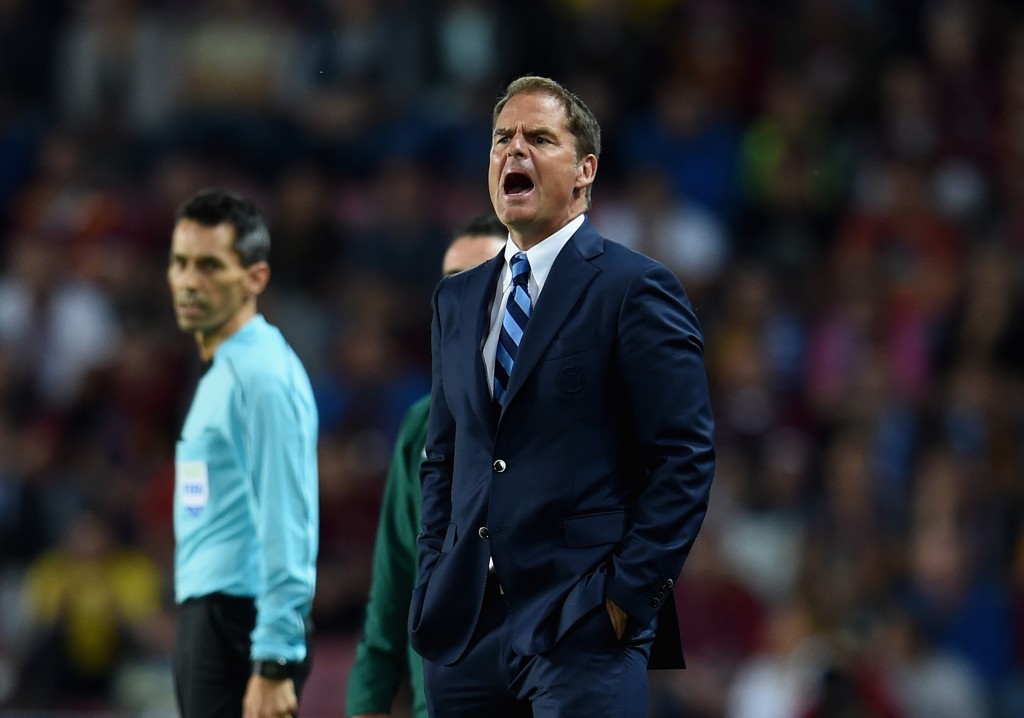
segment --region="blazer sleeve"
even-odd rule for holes
[[[386,482],[373,556],[373,573],[364,626],[364,635],[356,650],[356,658],[350,674],[346,696],[346,716],[370,713],[390,713],[394,698],[408,670],[408,634],[406,626],[410,600],[417,569],[416,536],[420,525],[419,488],[419,468],[422,457],[430,398],[424,397],[410,408],[402,423]]]
[[[656,263],[635,277],[624,296],[619,315],[618,363],[628,414],[624,418],[634,433],[643,464],[643,482],[634,505],[627,533],[612,557],[606,594],[643,626],[657,614],[663,601],[671,600],[671,589],[693,544],[706,513],[714,469],[713,421],[704,362],[702,332],[685,292],[672,272]]]

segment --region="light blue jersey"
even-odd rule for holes
[[[310,610],[315,586],[318,539],[318,478],[317,455],[318,417],[308,376],[300,361],[277,328],[258,315],[218,347],[211,365],[199,383],[176,450],[176,487],[174,499],[175,556],[175,590],[177,602],[214,593],[254,597],[258,616],[252,638],[251,658],[300,661],[305,657],[304,620]]]

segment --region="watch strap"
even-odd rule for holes
[[[282,680],[294,678],[297,663],[288,661],[284,659],[259,659],[252,662],[252,669],[253,673],[272,680]]]

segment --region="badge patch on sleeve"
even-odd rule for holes
[[[206,461],[179,461],[177,465],[177,479],[182,505],[191,517],[199,517],[209,500],[209,485],[207,465]]]

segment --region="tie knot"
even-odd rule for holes
[[[530,273],[530,267],[528,259],[524,252],[517,252],[509,261],[509,265],[512,277],[513,284],[525,287],[527,286]]]

